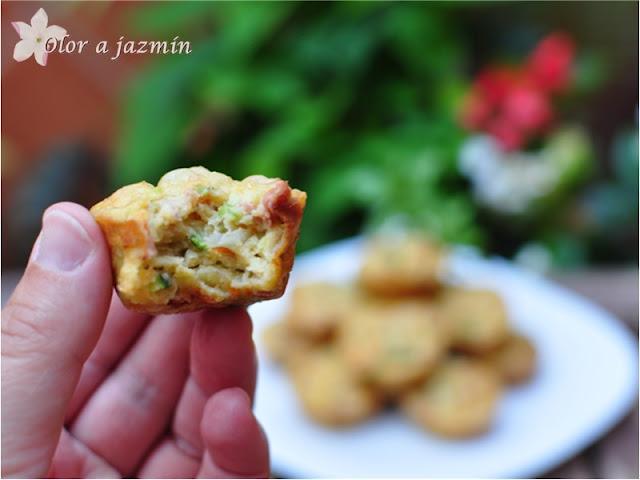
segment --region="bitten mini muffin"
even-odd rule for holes
[[[293,330],[300,334],[316,340],[326,339],[333,334],[338,324],[347,316],[352,305],[356,300],[356,294],[354,289],[328,283],[319,282],[298,285],[292,292],[291,307],[286,317],[286,323]]]
[[[436,365],[446,352],[448,345],[448,338],[433,308],[425,302],[417,301],[373,301],[356,309],[340,327],[338,343],[347,365],[355,376],[384,394],[392,396],[400,392],[423,379]]]
[[[290,188],[286,181],[251,175],[240,182],[202,167],[173,170],[163,176],[157,186],[144,182],[126,186],[92,208],[91,212],[102,229],[110,247],[116,288],[123,302],[128,308],[150,313],[169,313],[228,305],[244,305],[281,296],[285,288],[292,263],[301,220],[306,201],[306,193]]]
[[[413,295],[433,292],[438,287],[443,249],[425,237],[416,233],[409,233],[400,235],[380,235],[369,242],[365,248],[365,252],[360,274],[360,282],[366,289],[375,294],[389,296]]]
[[[450,287],[445,289],[438,298],[438,304],[443,317],[450,325],[453,348],[470,353],[484,353],[499,347],[508,337],[508,323],[506,309],[500,297],[494,291],[475,289],[469,289],[454,287]]]
[[[307,414],[318,422],[330,426],[345,426],[358,423],[373,415],[380,408],[381,404],[378,397],[373,391],[357,381],[344,366],[343,360],[332,346],[321,346],[295,355],[295,361],[288,364],[294,385],[302,405]]]
[[[460,358],[451,358],[439,366],[423,385],[407,394],[401,401],[401,407],[408,417],[427,430],[446,437],[466,437],[480,434],[488,429],[493,419],[501,391],[498,374],[480,361]]]

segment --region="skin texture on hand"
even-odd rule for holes
[[[2,477],[172,477],[176,478],[269,477],[269,460],[267,440],[250,407],[257,377],[251,320],[244,309],[230,308],[175,315],[148,316],[125,309],[113,291],[108,248],[100,230],[87,210],[75,204],[61,203],[49,208],[43,216],[43,228],[33,249],[26,273],[2,313]]]

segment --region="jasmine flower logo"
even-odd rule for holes
[[[11,22],[20,38],[14,49],[13,58],[19,62],[25,61],[33,55],[36,62],[42,66],[46,66],[49,53],[68,54],[81,54],[90,50],[94,50],[96,54],[103,55],[110,61],[118,60],[122,56],[146,54],[157,55],[183,55],[192,53],[190,40],[181,40],[179,36],[175,36],[172,40],[130,40],[121,35],[117,41],[101,40],[92,45],[89,40],[73,39],[64,28],[56,25],[48,25],[48,16],[44,9],[40,8],[32,17],[30,25],[24,22]]]
[[[65,29],[56,25],[52,25],[48,26],[48,15],[41,7],[32,17],[30,25],[24,22],[12,22],[12,25],[17,32],[20,38],[14,49],[13,57],[16,61],[21,62],[26,60],[33,55],[37,63],[42,66],[46,66],[48,54],[46,46],[49,39],[54,39],[58,41],[62,41],[67,33]]]

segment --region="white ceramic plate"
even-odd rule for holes
[[[513,326],[535,342],[539,355],[539,369],[533,381],[524,386],[509,390],[502,400],[494,427],[485,436],[463,441],[447,441],[431,435],[412,425],[398,413],[390,411],[358,427],[335,431],[316,425],[305,416],[284,373],[267,358],[260,344],[260,335],[265,326],[279,319],[287,308],[288,296],[251,307],[260,362],[255,412],[269,436],[274,474],[295,477],[524,477],[542,474],[580,451],[615,424],[637,399],[638,357],[636,341],[614,317],[586,300],[501,259],[484,259],[460,248],[451,255],[448,268],[452,276],[468,284],[485,286],[500,292],[508,307]],[[361,240],[355,239],[333,244],[300,256],[296,261],[288,291],[298,282],[318,279],[345,282],[354,277],[360,262]]]

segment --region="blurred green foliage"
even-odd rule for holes
[[[158,2],[136,10],[130,26],[143,38],[191,40],[191,55],[157,57],[144,68],[123,99],[121,133],[114,180],[116,185],[145,180],[155,183],[166,170],[199,164],[239,179],[252,174],[282,177],[309,195],[298,249],[304,250],[372,228],[399,224],[421,228],[442,241],[475,244],[510,257],[531,240],[547,247],[557,265],[577,265],[590,261],[637,259],[638,171],[637,133],[617,140],[612,178],[589,180],[593,185],[577,198],[575,189],[588,175],[589,155],[579,138],[567,135],[552,145],[554,162],[564,173],[558,187],[525,214],[504,218],[475,204],[468,183],[457,171],[457,157],[465,134],[454,119],[456,108],[476,70],[505,51],[519,62],[550,27],[537,28],[529,14],[538,6],[441,2],[414,3],[384,2]],[[569,122],[583,123],[591,106],[582,96],[598,87],[611,70],[602,57],[585,48],[575,67],[575,88],[558,103]],[[599,16],[607,8],[577,6],[573,12]],[[608,48],[605,60],[615,57],[615,48]],[[552,16],[550,7],[536,9]],[[490,57],[482,59],[483,48]]]
[[[452,117],[453,107],[462,90],[462,70],[465,60],[451,5],[341,2],[324,4],[306,3],[189,2],[159,4],[145,9],[132,22],[141,33],[170,37],[190,31],[193,54],[161,59],[139,77],[126,98],[115,182],[121,184],[142,180],[155,182],[167,169],[198,164],[239,178],[256,173],[288,179],[292,186],[308,191],[309,200],[299,245],[303,250],[359,231],[363,225],[376,226],[391,219],[423,228],[445,241],[479,243],[483,234],[474,219],[474,206],[456,170],[456,157],[462,134]]]

